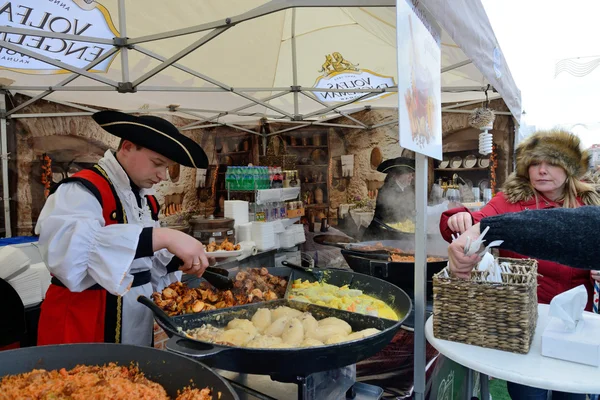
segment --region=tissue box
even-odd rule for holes
[[[577,326],[574,332],[567,332],[563,322],[557,318],[551,318],[542,335],[542,355],[545,356],[588,365],[595,366],[600,366],[600,323],[600,315],[584,312],[583,318]]]

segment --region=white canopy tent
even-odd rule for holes
[[[12,118],[59,117],[63,115],[89,115],[99,106],[128,112],[173,113],[198,121],[180,129],[188,129],[224,125],[258,134],[243,126],[263,118],[270,122],[291,124],[282,130],[298,129],[312,124],[340,126],[327,120],[345,116],[352,122],[342,126],[366,130],[381,127],[361,121],[350,114],[367,109],[397,109],[396,0],[204,0],[200,2],[167,2],[160,0],[14,0],[5,3],[0,10],[0,89],[32,96],[30,100],[10,110],[6,110],[4,95],[0,100],[0,116],[4,209],[7,236],[10,236],[6,134],[6,120]],[[419,0],[418,7],[427,21],[442,35],[442,103],[456,103],[442,108],[443,112],[470,113],[458,107],[480,104],[485,98],[484,91],[489,88],[495,92],[489,99],[501,97],[518,123],[521,112],[520,93],[513,80],[480,0]],[[47,114],[28,113],[26,107],[40,98],[80,108],[79,113]],[[369,79],[346,81],[341,85],[335,85],[336,63],[344,69],[367,70]],[[424,390],[417,384],[417,392]]]

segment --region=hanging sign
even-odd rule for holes
[[[441,52],[439,39],[435,38],[416,13],[412,6],[404,0],[397,0],[397,7],[398,85],[399,117],[399,140],[400,146],[436,159],[442,160],[441,96]]]
[[[322,64],[320,72],[323,74],[316,80],[314,87],[317,88],[347,90],[342,92],[315,92],[316,97],[323,102],[343,102],[357,99],[368,94],[368,92],[352,92],[352,89],[375,89],[396,86],[393,77],[385,76],[376,73],[367,69],[359,69],[358,66],[348,61],[339,52],[335,52],[325,56],[325,62]],[[364,99],[371,100],[388,94],[390,93],[384,93]]]
[[[111,49],[112,45],[78,41],[76,36],[87,36],[107,39],[111,39],[119,35],[106,8],[94,0],[49,0],[45,1],[16,0],[0,2],[0,25],[18,28],[73,35],[73,39],[66,39],[0,32],[0,39],[28,50],[79,68],[83,68],[100,57],[105,52]],[[36,74],[53,74],[70,72],[38,60],[16,51],[5,48],[0,40],[0,68],[7,69],[17,72]],[[114,56],[95,66],[92,72],[106,72]]]

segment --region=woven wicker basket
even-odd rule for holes
[[[448,277],[448,266],[433,277],[434,306],[433,333],[436,338],[517,353],[527,354],[529,351],[537,323],[537,261],[530,259],[499,258],[497,262],[509,264],[512,273],[502,273],[502,283],[485,282],[488,272],[473,271],[470,280]]]

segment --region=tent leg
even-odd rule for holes
[[[415,252],[414,311],[415,315],[414,319],[415,323],[414,328],[414,391],[416,400],[423,400],[425,395],[425,390],[426,384],[425,380],[426,360],[425,325],[426,285],[426,250],[427,202],[427,183],[428,165],[427,156],[417,153],[416,158],[415,184],[416,194],[416,219]]]
[[[11,229],[10,206],[9,180],[8,175],[8,156],[9,158],[7,147],[7,129],[6,118],[4,114],[6,111],[6,96],[3,91],[0,95],[0,111],[3,115],[0,120],[0,138],[1,144],[0,157],[2,161],[2,197],[4,213],[5,229],[5,237],[11,237],[12,235]]]
[[[118,4],[119,16],[119,33],[121,38],[125,39],[127,34],[126,31],[127,27],[126,20],[126,15],[125,0],[119,0]],[[127,47],[121,47],[121,61],[122,77],[123,83],[129,82],[129,72],[128,51],[129,51]]]

